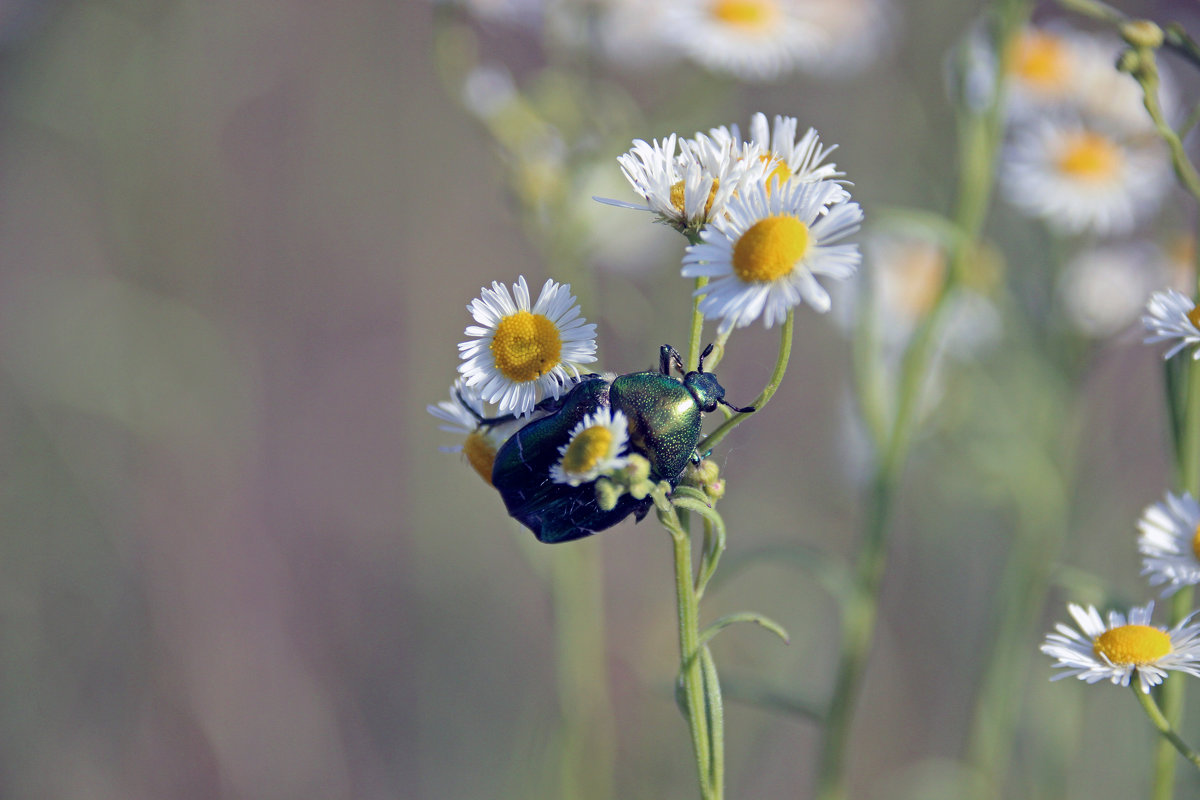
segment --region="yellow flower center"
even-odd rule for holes
[[[781,188],[793,175],[793,174],[787,163],[781,159],[775,159],[774,165],[766,174],[766,184],[768,195],[771,191],[773,185],[776,181]],[[765,163],[771,161],[775,157],[769,154],[765,154],[759,157],[760,161]]]
[[[561,465],[564,472],[570,475],[584,474],[595,468],[608,452],[614,439],[612,433],[606,426],[598,425],[584,429],[572,439],[563,456]]]
[[[469,434],[463,444],[463,452],[472,468],[490,485],[492,485],[492,472],[495,458],[497,451],[481,429],[477,429]]]
[[[685,201],[685,190],[684,181],[679,181],[672,186],[670,192],[670,200],[672,205],[682,214],[686,214]],[[714,178],[704,209],[704,219],[710,218],[712,205],[718,188],[718,181]]]
[[[807,253],[809,245],[809,227],[794,216],[783,215],[763,218],[750,227],[735,243],[732,256],[732,267],[737,276],[744,282],[770,282],[790,273],[793,268]]]
[[[490,346],[496,367],[506,378],[517,383],[522,383],[534,380],[553,369],[558,363],[562,348],[562,339],[556,326],[545,316],[522,310],[501,319],[498,324]]]
[[[710,5],[710,16],[717,21],[735,27],[760,30],[768,28],[778,18],[778,10],[776,4],[770,0],[717,0]]]
[[[1200,306],[1195,306],[1186,315],[1188,320],[1196,327],[1200,328]]]
[[[1192,550],[1197,560],[1200,560],[1200,526],[1199,524],[1194,532],[1192,543]]]
[[[1069,60],[1064,44],[1059,38],[1042,32],[1031,31],[1022,35],[1017,41],[1011,63],[1011,70],[1019,79],[1037,89],[1044,90],[1052,89],[1063,84],[1067,77]]]
[[[1110,139],[1094,132],[1083,132],[1070,137],[1060,152],[1056,165],[1060,171],[1076,179],[1086,181],[1100,181],[1110,179],[1116,174],[1122,164],[1122,154],[1117,144]]]
[[[1144,665],[1152,663],[1171,652],[1171,643],[1168,634],[1154,627],[1130,624],[1107,631],[1094,639],[1093,650],[1097,656],[1104,656],[1115,665]]]

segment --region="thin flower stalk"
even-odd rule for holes
[[[1199,770],[1200,768],[1200,755],[1179,736],[1153,698],[1152,694],[1140,691],[1136,686],[1131,685],[1132,690],[1149,719],[1162,736],[1165,743]]]
[[[948,297],[958,280],[971,268],[992,195],[1003,121],[1000,104],[1003,64],[997,73],[992,102],[980,113],[966,116],[960,138],[958,201],[954,221],[962,233],[931,311],[918,327],[902,363],[896,410],[886,441],[882,445],[870,486],[862,542],[855,569],[854,590],[843,606],[842,639],[836,677],[819,754],[816,797],[820,800],[843,800],[848,796],[845,769],[852,719],[874,636],[880,589],[886,562],[886,539],[898,481],[916,426],[918,408]],[[995,52],[1003,54],[1028,15],[1028,3],[1022,0],[1001,3]]]

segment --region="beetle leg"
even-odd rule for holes
[[[670,367],[673,363],[678,372],[682,375],[686,373],[682,358],[679,352],[673,346],[665,344],[660,347],[660,372],[665,375],[671,375]]]
[[[753,412],[757,409],[754,406],[740,407],[735,406],[722,399],[717,402],[739,413],[746,413]]]
[[[477,421],[481,425],[494,425],[511,421],[517,418],[512,413],[504,415],[490,418],[484,417],[468,404],[464,399],[461,390],[456,390],[455,394],[461,406],[467,410]]]

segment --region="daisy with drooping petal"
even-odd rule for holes
[[[1091,231],[1102,234],[1118,234],[1130,231],[1157,208],[1170,184],[1169,162],[1157,141],[1123,139],[1099,128],[1076,121],[1066,122],[1044,119],[1017,131],[1010,146],[1006,149],[1001,170],[1001,181],[1008,200],[1025,213],[1043,219],[1049,226],[1068,233]]]
[[[748,156],[748,148],[742,143],[716,142],[702,135],[693,140],[681,140],[673,133],[665,139],[648,143],[643,140],[634,140],[632,149],[617,159],[623,173],[636,192],[648,202],[643,206],[596,198],[608,204],[653,212],[664,222],[684,233],[698,231],[713,219],[721,215],[726,204],[735,193],[749,171],[757,165],[757,160]]]
[[[568,286],[547,279],[536,302],[532,306],[526,280],[521,275],[510,296],[508,288],[494,281],[491,289],[483,288],[480,297],[472,301],[468,308],[478,325],[467,326],[465,334],[473,338],[458,345],[463,363],[458,368],[468,386],[477,387],[483,401],[498,405],[500,414],[512,413],[527,417],[544,395],[559,398],[570,380],[580,375],[579,365],[595,361],[595,324],[586,324]]]
[[[1143,607],[1133,607],[1127,617],[1116,610],[1109,612],[1107,625],[1093,605],[1086,608],[1070,603],[1068,609],[1079,627],[1078,631],[1065,624],[1056,624],[1056,632],[1048,634],[1040,650],[1058,661],[1052,666],[1065,670],[1053,676],[1051,681],[1074,676],[1090,684],[1103,680],[1127,687],[1133,674],[1137,672],[1141,690],[1148,693],[1150,688],[1161,683],[1172,670],[1200,677],[1200,624],[1189,624],[1191,616],[1169,630],[1150,625],[1153,606],[1152,602]]]
[[[764,182],[748,186],[726,207],[726,215],[701,232],[702,243],[688,247],[683,260],[683,277],[710,277],[713,281],[695,293],[702,296],[699,308],[707,319],[720,319],[719,332],[746,325],[761,316],[767,328],[784,320],[789,309],[804,302],[820,312],[828,311],[831,297],[815,278],[819,275],[841,280],[853,275],[862,258],[855,244],[832,244],[857,230],[864,215],[856,202],[836,202],[845,195],[845,189],[829,181],[809,183],[790,181],[768,192]]]
[[[493,466],[496,454],[503,443],[524,424],[524,420],[512,420],[492,425],[482,425],[479,420],[484,416],[484,405],[477,389],[467,385],[460,377],[451,387],[449,400],[443,400],[427,406],[427,412],[448,424],[439,425],[440,430],[464,436],[463,443],[459,445],[438,447],[443,452],[451,453],[462,452],[471,466],[490,486]]]
[[[571,431],[568,443],[559,448],[561,459],[550,469],[550,478],[557,483],[577,486],[594,481],[603,474],[624,467],[628,460],[625,453],[628,443],[628,424],[625,415],[619,410],[613,412],[609,406],[604,406],[584,418]]]
[[[832,163],[824,163],[826,158],[836,149],[836,145],[822,147],[817,131],[810,127],[800,139],[796,138],[798,118],[776,115],[770,127],[766,115],[758,111],[751,118],[748,140],[742,142],[737,124],[716,128],[709,132],[712,140],[735,149],[740,146],[760,149],[758,157],[766,166],[768,186],[773,179],[781,183],[790,180],[809,182],[839,178],[845,175]]]
[[[770,80],[794,69],[803,58],[813,56],[822,41],[822,33],[815,25],[805,19],[796,0],[681,0],[670,6],[663,19],[664,33],[690,59],[710,69],[728,73],[745,80]]]
[[[1143,342],[1149,344],[1165,341],[1174,341],[1173,345],[1164,355],[1164,360],[1169,359],[1183,348],[1200,344],[1200,312],[1189,297],[1173,288],[1153,293],[1146,306],[1147,313],[1142,317],[1142,324],[1149,334]],[[1200,360],[1200,348],[1193,350],[1192,358]]]
[[[1183,587],[1200,583],[1200,505],[1188,492],[1177,496],[1168,491],[1164,500],[1147,507],[1138,523],[1138,549],[1143,558],[1142,574],[1147,576],[1151,586],[1166,584],[1161,596],[1168,597]]]

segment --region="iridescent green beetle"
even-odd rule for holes
[[[543,401],[538,409],[550,413],[525,425],[503,444],[496,455],[491,482],[500,493],[510,515],[531,529],[540,542],[553,543],[571,541],[611,527],[633,513],[639,521],[648,511],[653,501],[648,497],[638,500],[624,493],[611,510],[604,510],[597,504],[594,482],[574,487],[552,481],[549,469],[558,461],[560,448],[567,443],[570,431],[587,415],[605,405],[620,411],[627,417],[631,450],[645,456],[651,466],[651,479],[675,486],[690,462],[700,460],[696,448],[701,436],[702,416],[723,404],[737,412],[753,412],[753,407],[739,408],[724,401],[725,391],[712,373],[703,372],[703,363],[713,347],[705,349],[697,371],[685,372],[680,354],[668,344],[660,348],[660,369],[621,375],[609,381],[598,375],[585,376],[559,401]],[[671,376],[672,365],[683,375],[682,380]],[[500,419],[480,422],[496,423]]]

